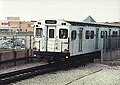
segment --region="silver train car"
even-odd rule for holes
[[[47,19],[49,20],[43,20],[37,21],[34,25],[34,56],[42,58],[47,60],[49,63],[54,62],[59,62],[64,61],[75,62],[79,60],[81,62],[92,60],[95,58],[100,58],[101,53],[101,49],[103,49],[103,37],[106,36],[106,37],[114,34],[115,36],[120,35],[120,26],[116,26],[110,25],[93,23],[81,22],[72,21],[52,19]]]

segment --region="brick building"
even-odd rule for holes
[[[34,22],[28,21],[10,21],[10,26],[12,29],[16,29],[24,31],[33,31],[33,27],[31,26],[35,23]]]
[[[20,21],[20,18],[18,17],[8,17],[4,20],[0,20],[0,29],[1,31],[6,30],[6,31],[10,29],[12,29],[14,31],[33,31],[33,26],[34,22],[28,21]]]

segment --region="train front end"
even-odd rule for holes
[[[69,58],[70,55],[69,50],[69,31],[70,25],[66,22],[62,20],[42,20],[37,22],[36,22],[34,26],[34,56],[36,56],[36,57],[45,59],[49,62],[51,63],[52,62],[57,62],[64,61]]]

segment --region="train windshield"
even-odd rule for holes
[[[59,29],[59,38],[62,39],[67,39],[68,35],[68,30],[66,29]]]
[[[36,37],[42,38],[43,30],[42,28],[36,28]]]

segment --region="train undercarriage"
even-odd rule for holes
[[[42,51],[44,52],[38,51],[34,51],[34,56],[36,56],[38,58],[44,59],[48,61],[48,63],[65,63],[69,62],[73,63],[71,62],[76,63],[78,62],[81,63],[93,62],[94,59],[97,59],[101,57],[101,51],[94,52],[90,53],[83,54],[72,56],[71,57],[69,51],[68,53],[58,52],[50,52]]]

